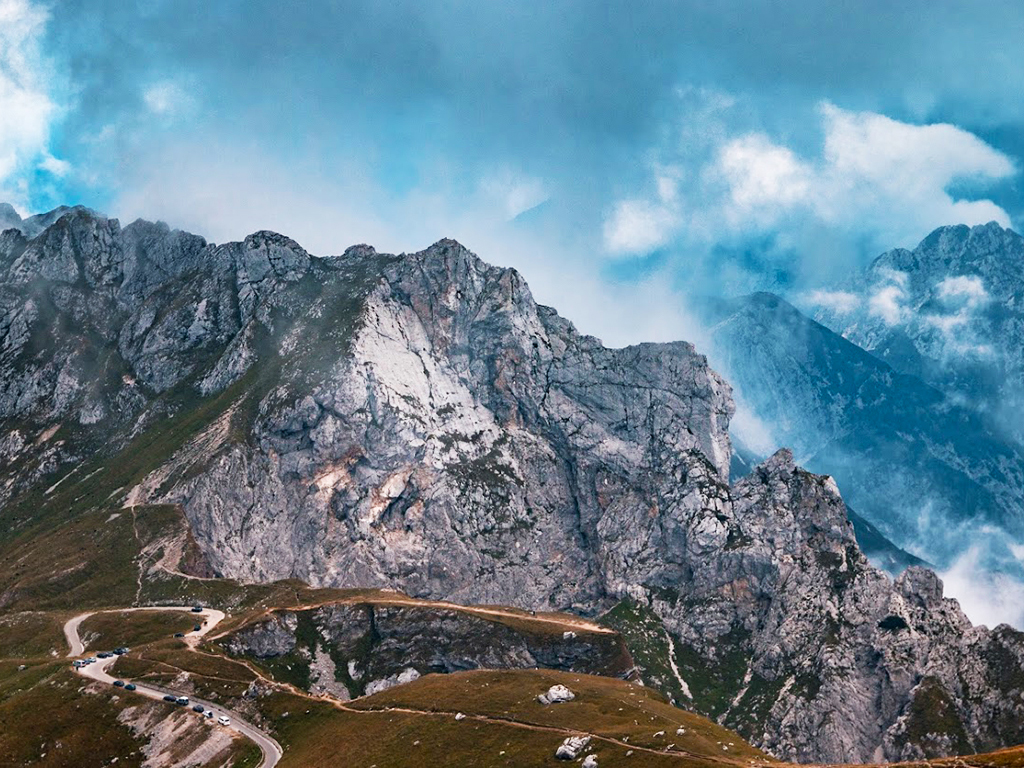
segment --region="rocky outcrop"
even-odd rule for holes
[[[220,247],[142,221],[128,226],[74,209],[32,239],[12,229],[0,241],[0,410],[5,456],[5,515],[16,523],[68,512],[55,498],[99,505],[174,503],[184,508],[196,543],[215,572],[249,581],[296,576],[317,585],[399,588],[416,596],[598,613],[626,599],[650,614],[668,651],[661,677],[673,676],[694,705],[782,756],[835,762],[926,753],[965,743],[976,749],[1019,741],[1023,687],[1001,669],[1019,669],[1024,642],[1013,630],[973,628],[928,571],[913,569],[895,583],[863,559],[834,481],[799,470],[783,451],[729,486],[731,390],[689,343],[647,344],[610,350],[534,300],[518,273],[489,266],[454,241],[444,240],[417,254],[390,257],[360,245],[337,257],[313,258],[288,238],[266,232]],[[369,620],[339,605],[312,618],[303,611],[239,639],[238,653],[261,654],[279,676],[304,686],[339,682],[352,696],[403,671],[545,663],[540,649],[490,628],[472,655],[437,640],[476,632],[453,616],[391,616],[392,608],[374,609],[375,656],[357,653]],[[45,491],[99,445],[113,458],[49,496]],[[937,695],[949,705],[941,734],[921,718]],[[551,637],[569,654],[582,639]]]
[[[624,677],[631,675],[634,664],[620,637],[612,633],[579,631],[571,638],[564,638],[560,626],[511,617],[490,617],[450,608],[365,602],[331,604],[305,611],[281,611],[233,633],[222,642],[232,655],[251,657],[304,688],[345,698],[371,694],[421,675],[477,669],[524,669],[541,668]]]

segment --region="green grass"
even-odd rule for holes
[[[639,670],[645,683],[664,693],[677,703],[689,701],[673,672],[669,660],[670,650],[665,629],[659,617],[650,609],[628,599],[622,601],[600,619],[600,623],[619,632]]]
[[[67,651],[66,643],[62,630],[63,622],[68,614],[31,611],[0,613],[0,658],[27,658],[41,656],[63,656]]]
[[[178,611],[138,611],[136,612],[104,612],[95,614],[81,623],[79,633],[88,650],[110,650],[119,646],[133,647],[171,637],[178,632],[189,632],[201,618],[189,613]]]
[[[149,738],[134,732],[117,718],[126,708],[135,707],[137,712],[155,712],[160,717],[171,717],[180,721],[182,730],[176,734],[171,755],[184,756],[203,740],[207,731],[198,720],[192,721],[187,714],[166,705],[128,694],[111,687],[88,683],[70,672],[64,663],[36,669],[23,686],[14,687],[9,680],[0,685],[0,765],[12,768],[16,766],[40,766],[46,768],[89,768],[115,764],[119,766],[141,766],[145,759],[144,749]],[[237,740],[206,763],[209,767],[228,765],[238,768],[255,766],[251,743]]]

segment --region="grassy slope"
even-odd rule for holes
[[[97,613],[83,621],[79,629],[79,634],[85,644],[86,650],[110,650],[119,646],[133,647],[173,636],[177,632],[190,632],[196,622],[196,618],[192,614],[175,611],[161,612],[111,612]]]
[[[141,766],[145,758],[144,750],[148,739],[134,733],[129,726],[119,721],[118,717],[128,706],[140,711],[156,710],[161,717],[172,717],[182,722],[171,755],[183,756],[204,739],[202,723],[183,720],[185,714],[168,706],[123,694],[115,689],[87,683],[70,672],[64,664],[50,664],[19,672],[14,669],[0,670],[0,766],[37,766],[51,768],[91,768],[115,763],[119,766]],[[254,756],[253,745],[236,739],[229,748],[217,754],[206,765],[252,768],[258,758],[258,750]]]

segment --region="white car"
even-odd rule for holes
[[[218,723],[223,726],[227,726],[230,725],[230,718],[222,714],[217,720]]]

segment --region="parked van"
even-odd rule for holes
[[[220,725],[225,726],[230,725],[230,718],[222,714],[217,720]]]

